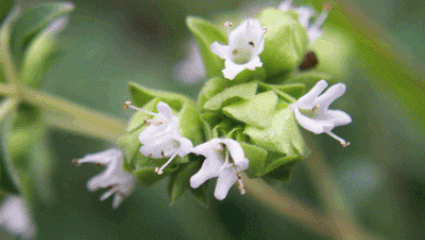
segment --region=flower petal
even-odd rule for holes
[[[156,107],[159,113],[166,118],[167,122],[170,122],[174,116],[171,109],[167,104],[163,102],[159,102]]]
[[[210,47],[211,51],[215,54],[219,56],[220,58],[225,59],[229,58],[229,46],[222,45],[220,44],[216,41],[217,42],[212,43]]]
[[[222,142],[226,144],[227,147],[234,162],[240,169],[242,171],[246,170],[248,167],[249,163],[248,159],[245,158],[244,154],[243,149],[238,142],[232,139],[223,139]]]
[[[115,159],[123,157],[122,156],[122,154],[120,150],[116,148],[112,148],[98,153],[90,154],[85,155],[83,158],[77,160],[79,164],[80,163],[84,163],[88,162],[100,164],[107,164],[113,161],[115,161]]]
[[[328,119],[332,121],[335,127],[337,126],[341,126],[346,125],[352,122],[352,117],[343,111],[339,110],[328,110],[325,115],[326,117],[326,119]]]
[[[316,83],[316,84],[309,92],[300,98],[298,100],[295,104],[291,104],[291,109],[294,110],[294,108],[298,108],[311,109],[316,105],[315,101],[316,99],[320,94],[328,85],[328,83],[323,79]]]
[[[318,105],[320,106],[319,111],[323,112],[327,111],[332,102],[333,102],[344,94],[346,90],[346,85],[343,83],[339,83],[331,86],[326,92],[321,95],[314,101],[314,105]]]
[[[310,118],[301,114],[301,112],[297,109],[295,110],[294,110],[296,118],[299,124],[306,129],[316,134],[319,134],[324,132],[323,125],[321,124],[316,120]]]
[[[227,196],[228,192],[232,186],[236,183],[237,179],[236,173],[235,173],[234,169],[230,168],[224,168],[220,173],[218,177],[214,195],[218,200],[222,200]]]
[[[300,23],[307,29],[309,25],[309,21],[312,16],[314,16],[315,12],[312,8],[304,6],[302,6],[294,8],[294,12],[295,10],[298,14],[298,18]]]

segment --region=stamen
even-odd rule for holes
[[[328,135],[337,140],[338,140],[343,147],[346,147],[350,145],[350,142],[348,142],[341,138],[335,134],[329,131],[330,132],[326,132]]]
[[[78,159],[73,159],[72,162],[74,164],[77,166],[81,166],[81,163],[78,162]]]
[[[233,25],[233,23],[229,21],[227,21],[224,23],[224,27],[226,28],[228,36],[229,34],[230,36],[230,27],[234,26]]]
[[[324,22],[328,15],[330,10],[331,10],[332,5],[330,3],[323,5],[324,9],[316,20],[309,28],[315,28],[319,29]]]
[[[317,113],[315,112],[319,109],[319,105],[318,104],[316,105],[312,108],[312,113]]]
[[[262,28],[264,32],[263,34],[267,33],[268,29],[265,27]]]
[[[237,165],[233,165],[235,166],[235,170],[237,177],[238,181],[237,179],[239,185],[238,188],[241,195],[244,195],[246,193],[246,189],[242,181],[242,177],[240,173],[239,168]]]
[[[105,165],[99,162],[96,163],[96,164],[101,167]]]
[[[323,6],[324,11],[329,11],[327,12],[331,11],[332,7],[332,3],[328,2],[329,3],[325,3]]]
[[[249,44],[250,45],[253,47],[255,47],[255,45],[253,41],[250,41]]]
[[[167,162],[159,168],[157,167],[155,168],[155,172],[159,175],[163,174],[163,169],[176,157],[180,150],[180,149],[181,148],[177,149]],[[162,152],[161,153],[162,155]]]
[[[137,106],[132,105],[131,101],[126,101],[124,105],[124,109],[127,111],[129,108],[139,111],[155,116],[158,116],[158,113],[155,113],[141,108],[135,107]]]
[[[232,51],[232,53],[233,55],[237,55],[238,53],[238,51],[236,49]]]
[[[165,154],[165,150],[163,148],[161,151],[161,156],[164,158],[166,158]]]

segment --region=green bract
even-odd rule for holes
[[[225,79],[213,78],[206,83],[200,94],[200,104],[202,108],[202,115],[212,128],[213,137],[230,138],[237,140],[243,148],[250,163],[247,172],[250,177],[268,177],[282,179],[288,178],[290,169],[296,161],[303,159],[309,153],[297,125],[292,112],[289,108],[289,104],[293,102],[303,94],[305,86],[300,84],[274,85],[256,81],[225,87]]]
[[[267,32],[264,36],[265,42],[265,46],[264,50],[260,55],[261,60],[266,71],[268,81],[277,76],[287,74],[300,65],[308,46],[308,37],[305,28],[299,23],[297,13],[290,11],[283,12],[275,8],[266,8],[258,14],[257,18],[259,19],[263,27],[267,27]]]

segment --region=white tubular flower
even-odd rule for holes
[[[225,69],[222,71],[225,77],[232,80],[241,72],[245,69],[255,70],[256,67],[261,67],[263,63],[261,61],[259,55],[264,50],[264,34],[266,30],[262,28],[259,20],[248,18],[240,25],[232,31],[228,28],[233,25],[229,22],[225,23],[228,33],[229,45],[225,46],[215,42],[210,46],[211,51],[223,59],[225,59]]]
[[[13,235],[18,235],[24,239],[33,239],[36,234],[36,229],[35,225],[32,220],[28,210],[22,198],[14,196],[8,196],[1,205],[0,210],[0,225],[8,232]]]
[[[328,84],[325,80],[321,80],[306,94],[302,97],[298,99],[298,101],[290,105],[290,107],[294,113],[299,124],[306,129],[316,134],[326,133],[340,142],[343,147],[348,146],[350,143],[339,137],[330,131],[335,127],[348,124],[352,121],[351,117],[346,113],[340,110],[328,110],[329,106],[337,99],[345,93],[346,89],[346,85],[342,83],[335,84],[328,89],[325,93],[321,94]]]
[[[245,194],[245,189],[241,179],[240,173],[248,168],[249,162],[247,158],[245,158],[243,150],[239,143],[237,141],[230,139],[212,139],[212,140],[197,146],[192,151],[193,153],[205,156],[205,159],[201,168],[196,174],[191,177],[190,182],[190,186],[193,188],[197,188],[210,178],[218,177],[214,195],[219,200],[223,200],[232,186],[239,180],[239,189],[241,194]]]
[[[87,155],[80,159],[75,159],[73,162],[78,165],[89,162],[97,164],[101,166],[105,165],[107,166],[106,170],[102,173],[90,179],[87,183],[87,187],[91,192],[95,191],[100,188],[107,188],[108,191],[103,194],[100,199],[102,201],[106,199],[115,193],[115,196],[113,202],[113,208],[116,209],[125,198],[133,191],[135,182],[135,177],[131,174],[127,172],[123,171],[122,165],[123,159],[121,150],[113,148],[97,153]]]
[[[322,33],[321,26],[324,22],[328,15],[332,5],[328,4],[324,5],[324,9],[320,15],[316,19],[314,23],[310,24],[310,18],[317,14],[312,8],[304,6],[297,7],[291,6],[292,0],[285,0],[277,7],[282,11],[292,10],[298,13],[300,22],[306,29],[310,42],[314,42]]]
[[[188,139],[181,136],[178,127],[178,117],[173,115],[171,108],[165,102],[159,102],[156,107],[159,113],[154,113],[131,105],[131,102],[126,102],[125,108],[130,108],[150,114],[157,117],[156,119],[150,120],[146,118],[145,122],[148,127],[142,131],[138,137],[141,144],[143,144],[140,150],[141,154],[145,156],[157,159],[170,157],[169,159],[164,165],[159,168],[154,169],[159,175],[163,173],[163,169],[177,156],[183,157],[189,153],[193,147],[192,142]]]

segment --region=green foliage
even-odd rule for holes
[[[11,34],[11,47],[12,53],[15,59],[15,63],[20,66],[28,46],[40,32],[51,24],[54,20],[67,15],[74,9],[73,5],[69,3],[47,3],[43,4],[37,5],[34,8],[30,8],[23,12],[21,17],[17,20],[13,27]]]
[[[266,71],[268,81],[273,82],[272,78],[276,77],[279,75],[285,75],[289,73],[294,69],[300,65],[308,46],[308,37],[305,29],[298,21],[297,14],[291,11],[287,11],[283,12],[275,8],[266,8],[259,13],[257,17],[263,26],[267,28],[267,32],[264,36],[265,44],[264,50],[260,55],[261,60]]]
[[[304,158],[309,153],[307,149],[292,112],[289,108],[289,104],[293,102],[304,93],[305,85],[299,84],[275,85],[257,81],[235,85],[223,89],[223,83],[218,77],[209,80],[201,91],[200,98],[203,102],[203,117],[212,128],[212,134],[213,138],[222,137],[236,139],[244,149],[245,154],[250,163],[247,173],[251,177],[263,177],[285,179],[289,178],[289,171],[295,162]]]
[[[14,1],[10,0],[0,0],[0,26],[5,19],[11,10],[14,4]]]
[[[210,50],[210,46],[213,42],[217,41],[222,44],[227,44],[227,37],[220,31],[211,23],[203,19],[195,17],[187,17],[186,22],[187,26],[195,38],[197,42],[199,51],[202,57],[207,74],[211,77],[216,76],[222,76],[222,70],[224,66],[224,60],[221,59],[215,54]]]

